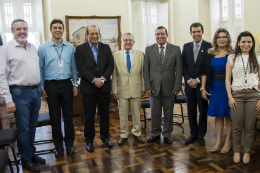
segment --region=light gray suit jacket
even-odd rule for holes
[[[144,72],[145,88],[146,90],[153,89],[154,93],[153,96],[158,96],[160,90],[161,84],[162,86],[162,90],[165,97],[170,97],[174,95],[172,92],[174,90],[181,91],[182,83],[182,60],[181,51],[179,46],[176,46],[167,42],[166,51],[164,61],[164,65],[162,69],[161,64],[161,62],[159,52],[158,44],[156,43],[150,46],[146,47],[144,63]]]

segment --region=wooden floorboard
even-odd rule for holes
[[[242,163],[234,164],[232,160],[233,150],[226,154],[216,153],[210,153],[210,149],[214,145],[216,138],[214,123],[214,118],[208,117],[208,129],[205,137],[206,143],[205,147],[199,146],[197,142],[189,145],[184,144],[185,139],[189,136],[189,126],[187,117],[182,127],[174,126],[172,134],[173,144],[171,145],[163,143],[163,136],[161,140],[151,144],[149,143],[140,144],[133,140],[131,130],[133,125],[130,110],[129,113],[129,137],[127,142],[122,146],[117,145],[120,133],[120,128],[117,104],[112,103],[110,107],[110,138],[114,145],[113,149],[109,149],[105,147],[100,139],[100,132],[98,123],[99,119],[97,114],[95,126],[96,134],[94,142],[94,152],[90,153],[85,149],[84,130],[84,124],[81,117],[74,118],[76,140],[74,144],[76,149],[75,155],[70,156],[65,154],[60,158],[56,159],[54,153],[41,155],[47,161],[46,165],[40,165],[41,172],[48,173],[110,173],[137,173],[141,172],[146,173],[168,173],[172,172],[181,173],[185,172],[198,173],[204,173],[220,172],[229,173],[233,172],[238,173],[247,173],[260,172],[260,133],[256,132],[252,149],[251,160],[250,164],[246,165]],[[51,126],[37,128],[36,136],[36,140],[51,139]],[[151,122],[147,120],[147,129],[142,131],[142,136],[146,141],[150,136]],[[46,144],[36,145],[37,150],[46,149],[54,147],[52,143]],[[46,103],[42,102],[41,112],[47,112],[48,110]],[[180,106],[175,103],[174,113],[180,113]],[[181,121],[181,117],[175,116],[174,121]],[[186,104],[184,104],[184,114],[187,115],[187,111]],[[146,109],[147,116],[150,117],[150,109]],[[4,173],[11,172],[7,166]],[[141,109],[141,119],[143,116],[143,112]],[[225,138],[225,134],[223,134],[223,142]],[[29,172],[21,169],[21,172]],[[9,155],[12,160],[11,151]]]

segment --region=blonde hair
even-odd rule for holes
[[[228,43],[226,47],[227,51],[228,56],[229,55],[233,53],[234,51],[234,49],[233,49],[231,44],[232,42],[229,32],[224,28],[220,28],[215,32],[212,42],[212,47],[214,48],[210,48],[208,51],[208,54],[216,55],[218,53],[218,49],[217,40],[219,33],[223,32],[227,34],[228,39]]]

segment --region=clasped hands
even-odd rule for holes
[[[190,78],[191,79],[188,84],[191,88],[197,88],[198,81],[196,80],[198,79],[194,79]]]
[[[104,82],[105,78],[96,78],[94,81],[94,86],[100,88],[104,85]]]

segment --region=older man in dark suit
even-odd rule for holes
[[[185,81],[185,90],[187,98],[187,102],[188,116],[190,128],[190,134],[189,138],[185,142],[185,144],[189,144],[193,142],[193,141],[197,139],[199,145],[204,146],[205,144],[204,136],[205,136],[207,129],[207,116],[208,102],[202,98],[200,88],[203,68],[204,56],[207,52],[208,49],[212,47],[211,43],[207,42],[202,39],[202,35],[204,34],[203,25],[199,23],[193,23],[190,27],[190,33],[193,39],[193,41],[185,44],[183,47],[182,57],[183,61],[183,74]],[[197,104],[200,112],[199,119],[199,123],[197,123]]]
[[[94,119],[96,111],[96,106],[98,103],[98,108],[100,116],[100,137],[105,146],[109,148],[113,147],[112,143],[109,139],[109,108],[110,100],[111,82],[110,77],[112,74],[114,67],[114,62],[111,50],[109,46],[98,41],[100,36],[100,31],[98,27],[94,25],[87,27],[87,32],[88,42],[78,46],[76,49],[75,58],[78,71],[81,76],[81,82],[80,89],[83,95],[83,102],[85,117],[85,122],[84,135],[86,143],[86,148],[89,152],[93,152],[93,144],[95,133]]]
[[[159,138],[161,133],[163,134],[164,138],[164,142],[170,144],[172,143],[171,134],[173,130],[173,108],[175,100],[175,95],[177,95],[181,89],[182,83],[181,81],[182,77],[182,61],[180,47],[171,44],[167,42],[168,35],[166,27],[161,26],[156,29],[155,34],[157,43],[147,47],[145,53],[144,68],[144,72],[145,88],[150,96],[152,96],[153,101],[152,112],[152,135],[147,142],[149,143],[153,142]],[[162,106],[164,111],[164,122],[163,133],[161,127]]]

